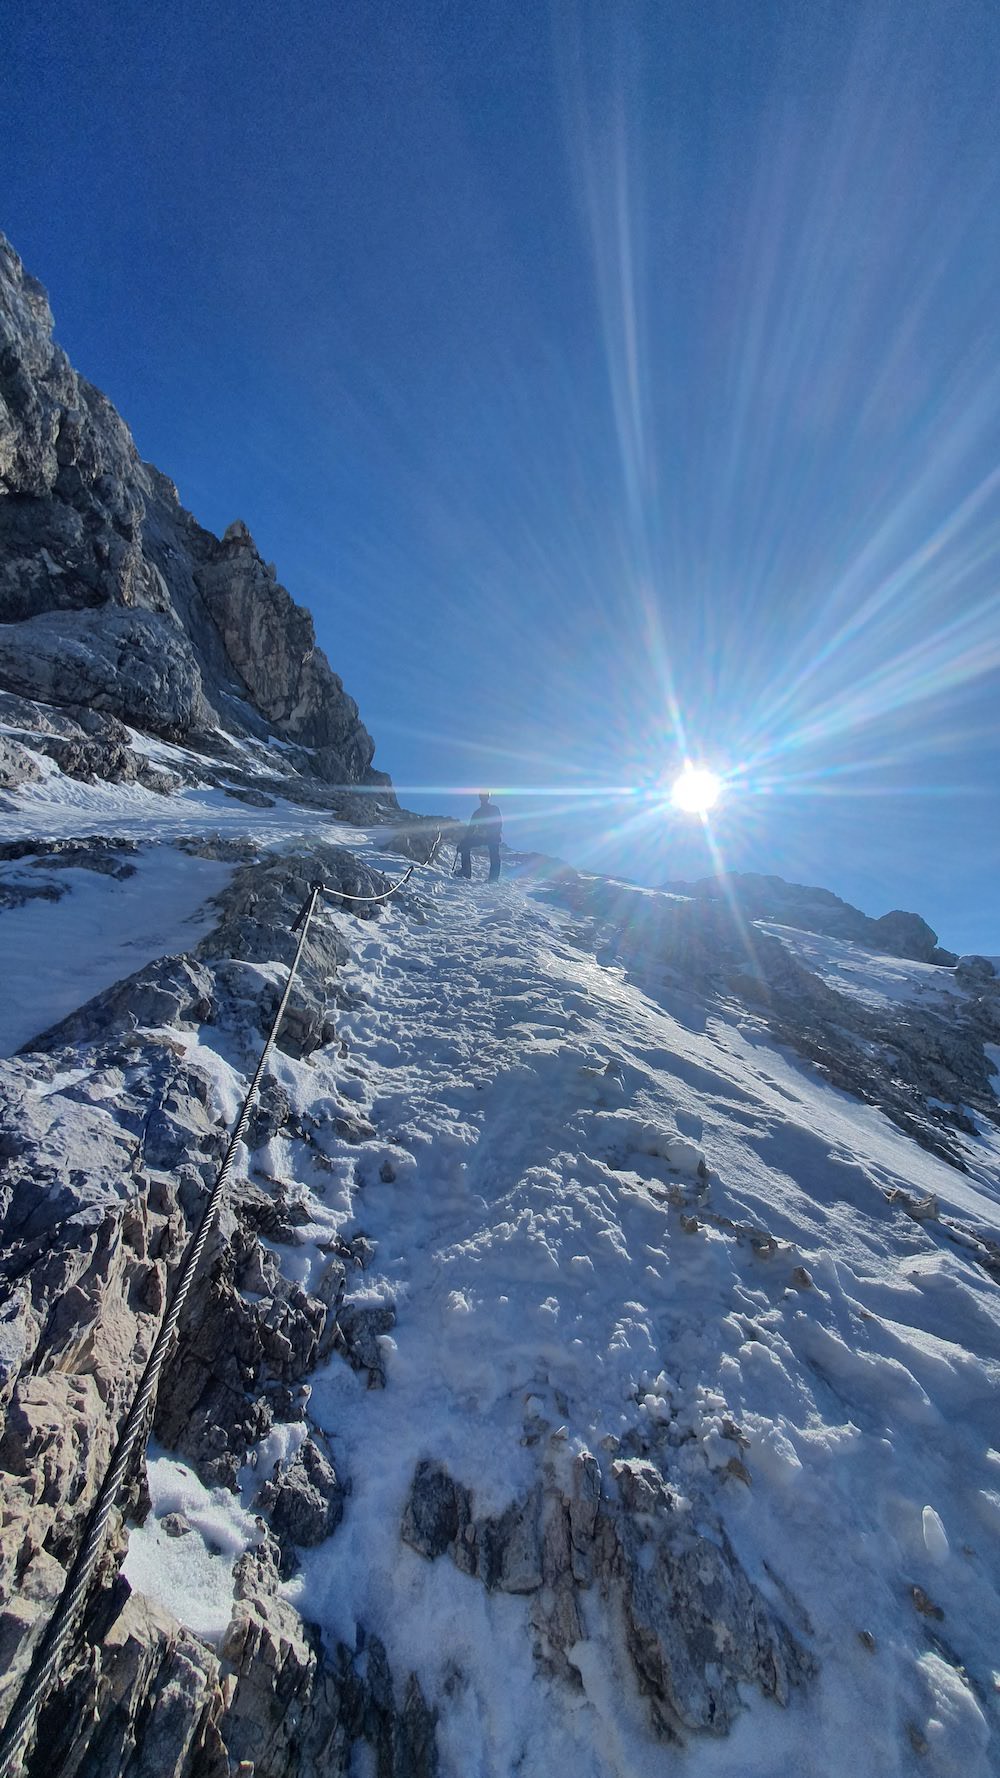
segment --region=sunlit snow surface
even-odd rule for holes
[[[880,1011],[894,1004],[909,1004],[923,1000],[936,1005],[965,992],[951,973],[934,965],[868,951],[850,942],[765,920],[754,922],[763,931],[777,936],[798,959],[832,988]]]
[[[302,1197],[309,1214],[297,1246],[274,1247],[287,1273],[309,1286],[331,1234],[365,1232],[377,1250],[351,1297],[396,1303],[397,1325],[383,1341],[388,1387],[375,1392],[337,1356],[314,1377],[310,1407],[352,1488],[341,1529],[304,1560],[287,1593],[331,1638],[354,1644],[358,1623],[383,1637],[396,1672],[414,1671],[438,1705],[443,1778],[643,1777],[673,1772],[696,1778],[987,1778],[997,1770],[1000,1607],[1000,1288],[933,1224],[918,1224],[884,1202],[887,1187],[937,1196],[943,1214],[1000,1231],[999,1149],[992,1139],[968,1143],[969,1176],[920,1150],[879,1113],[826,1085],[747,1012],[714,1010],[676,990],[650,999],[618,964],[601,967],[574,917],[508,883],[461,885],[441,871],[420,876],[426,924],[391,902],[376,923],[327,910],[354,952],[341,983],[358,1001],[338,1022],[347,1049],[274,1064],[292,1102],[318,1116],[328,1169],[298,1143],[276,1138],[256,1161]],[[681,1493],[715,1471],[719,1509],[745,1568],[820,1664],[785,1712],[752,1694],[734,1735],[669,1749],[651,1738],[646,1710],[595,1594],[583,1594],[590,1640],[577,1650],[582,1694],[542,1678],[533,1662],[528,1600],[487,1592],[443,1559],[431,1565],[399,1541],[400,1516],[416,1462],[433,1455],[475,1491],[477,1512],[501,1508],[528,1489],[551,1437],[611,1462],[602,1441],[638,1432]],[[155,1516],[134,1542],[128,1574],[201,1633],[217,1636],[229,1609],[232,1560],[245,1532],[253,1478],[229,1514],[162,1452],[153,1467]],[[223,826],[213,797],[113,801],[104,816],[56,805],[54,783],[15,818],[16,831],[131,832],[172,870],[174,835]],[[882,1003],[940,989],[940,973],[781,929],[831,985]],[[695,1189],[698,1153],[711,1172],[706,1209],[786,1244],[767,1259],[712,1220],[685,1234],[662,1189],[670,1181]],[[286,845],[308,833],[370,844],[301,810],[228,807],[223,825]],[[228,1112],[239,1084],[208,1026],[189,1045]],[[51,968],[79,957],[69,898],[48,908]],[[727,1417],[745,1430],[750,1487],[723,1474]],[[376,1138],[347,1148],[328,1119],[346,1102],[375,1125]],[[169,1541],[158,1523],[183,1498],[192,1533]],[[913,1609],[915,1585],[945,1614],[930,1620]],[[693,1435],[676,1449],[664,1443],[670,1422]],[[262,1480],[278,1448],[259,1454]]]
[[[96,994],[161,955],[193,949],[214,921],[208,902],[231,877],[231,866],[190,856],[171,846],[153,844],[122,860],[135,866],[135,874],[121,881],[80,867],[45,873],[27,860],[3,870],[4,883],[29,886],[48,879],[65,892],[57,902],[35,899],[0,912],[0,963],[5,991],[0,998],[0,1054],[9,1054]]]
[[[232,1570],[235,1559],[257,1541],[256,1519],[242,1508],[237,1497],[220,1487],[209,1489],[203,1486],[190,1466],[151,1445],[148,1454],[148,1478],[153,1510],[142,1528],[132,1530],[123,1571],[132,1589],[153,1596],[192,1630],[215,1643],[227,1629],[232,1610]]]

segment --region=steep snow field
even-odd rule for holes
[[[651,998],[614,959],[599,964],[585,928],[568,912],[512,883],[464,885],[433,869],[417,876],[418,903],[390,902],[376,922],[324,908],[353,953],[342,977],[354,1008],[339,1015],[340,1045],[273,1066],[293,1104],[319,1118],[322,1156],[280,1135],[252,1158],[257,1177],[283,1181],[306,1211],[298,1244],[272,1246],[286,1274],[310,1284],[332,1234],[365,1234],[376,1251],[351,1300],[395,1307],[395,1325],[379,1339],[387,1387],[375,1391],[336,1354],[314,1378],[310,1411],[353,1484],[342,1525],[287,1584],[288,1597],[331,1638],[352,1644],[361,1619],[443,1707],[437,1731],[446,1778],[547,1778],[563,1768],[583,1778],[792,1778],[986,1778],[1000,1769],[1000,1288],[941,1223],[916,1221],[883,1195],[894,1186],[1000,1235],[1000,1153],[985,1134],[965,1177],[773,1043],[761,1018],[736,1006],[708,1006],[676,985]],[[526,1598],[487,1591],[443,1558],[431,1563],[400,1541],[399,1525],[416,1463],[433,1456],[475,1492],[476,1510],[499,1511],[532,1486],[540,1449],[646,1453],[660,1466],[683,1514],[711,1496],[744,1568],[818,1665],[784,1711],[747,1688],[744,1714],[731,1736],[670,1747],[654,1740],[614,1622],[589,1598],[586,1640],[572,1654],[583,1689],[541,1675],[534,1664]],[[296,809],[251,810],[206,791],[165,799],[141,790],[75,786],[72,804],[55,800],[68,781],[51,777],[0,822],[0,836],[118,833],[140,841],[137,877],[73,882],[68,896],[0,912],[6,1049],[151,956],[195,943],[227,867],[178,852],[178,834],[245,833],[281,849],[309,834],[361,849],[372,838]],[[203,1635],[219,1635],[227,1620],[232,1557],[254,1538],[250,1503],[261,1476],[300,1434],[290,1426],[273,1432],[239,1504],[160,1451],[150,1469],[155,1513],[132,1538],[126,1574]],[[834,986],[881,1003],[943,989],[941,972],[782,928],[779,935]],[[230,1113],[244,1080],[208,1026],[189,1045]],[[181,1504],[195,1530],[180,1550],[161,1525]],[[331,1121],[346,1106],[372,1134],[349,1141]]]
[[[754,923],[763,931],[777,936],[787,948],[831,987],[879,1010],[888,1006],[963,993],[949,973],[934,965],[865,951],[853,943],[760,919]]]

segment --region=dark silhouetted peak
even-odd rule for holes
[[[876,919],[868,916],[832,892],[821,887],[791,883],[775,874],[730,872],[689,882],[671,881],[661,886],[668,892],[710,902],[734,901],[748,918],[767,919],[803,930],[853,941],[875,951],[918,961],[950,966],[956,964],[956,955],[938,947],[936,932],[918,914],[894,910]]]

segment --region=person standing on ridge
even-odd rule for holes
[[[496,882],[500,875],[500,845],[502,833],[502,819],[498,806],[491,801],[489,792],[479,792],[479,807],[473,811],[467,830],[459,845],[462,877],[472,879],[471,852],[473,848],[488,847],[490,859],[489,881]]]

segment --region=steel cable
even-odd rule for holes
[[[387,891],[373,896],[359,896],[328,888],[322,881],[315,881],[290,931],[301,931],[280,1001],[208,1200],[180,1269],[171,1303],[157,1335],[100,1488],[86,1520],[79,1549],[68,1572],[62,1592],[0,1735],[0,1778],[15,1778],[41,1707],[47,1697],[100,1555],[109,1523],[150,1410],[159,1378],[206,1244],[222,1204],[239,1144],[243,1138],[264,1070],[286,1010],[319,896],[328,893],[346,901],[374,904],[387,900],[401,889],[417,867],[415,862]],[[441,836],[439,832],[425,864],[433,863]]]
[[[100,1555],[109,1522],[147,1416],[163,1366],[202,1254],[223,1200],[239,1144],[242,1140],[270,1051],[287,1008],[321,885],[315,883],[295,925],[302,928],[285,987],[202,1217],[181,1266],[170,1307],[160,1327],[134,1397],[127,1414],[107,1472],[86,1521],[80,1547],[68,1573],[60,1598],[0,1736],[0,1778],[14,1778],[19,1760],[56,1673],[66,1643]]]

